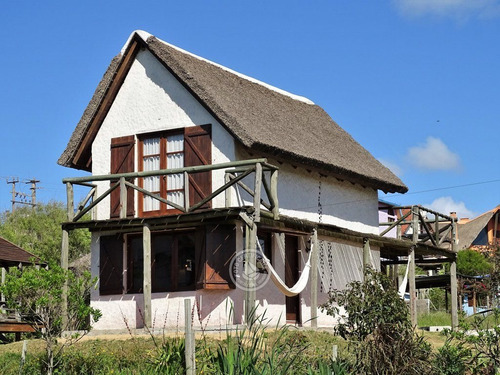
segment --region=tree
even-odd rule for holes
[[[60,263],[60,257],[62,233],[61,223],[67,221],[66,210],[63,203],[53,201],[45,204],[40,202],[35,208],[27,207],[18,208],[13,212],[3,212],[0,216],[0,236],[8,240],[39,257],[44,261],[50,263]],[[90,234],[88,230],[84,229],[72,230],[69,237],[69,256],[71,262],[90,251]]]
[[[478,252],[470,249],[466,249],[458,252],[457,257],[457,272],[465,276],[481,276],[489,274],[492,270],[492,264],[485,256]]]
[[[34,329],[46,343],[46,366],[48,375],[52,374],[59,362],[64,349],[79,340],[87,331],[69,336],[58,345],[57,340],[62,332],[89,328],[86,323],[90,319],[96,322],[101,316],[100,311],[88,305],[85,300],[85,296],[89,293],[91,287],[95,284],[95,280],[91,280],[89,272],[76,278],[71,271],[66,271],[56,265],[49,268],[40,268],[34,265],[23,269],[11,268],[6,278],[4,285],[0,288],[5,295],[9,306],[17,311]],[[66,281],[68,282],[68,293],[67,322],[63,323],[62,316],[63,286]]]

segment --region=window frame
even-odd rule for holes
[[[158,155],[160,160],[160,170],[168,168],[167,162],[169,154],[180,154],[181,152],[167,152],[167,141],[168,137],[179,135],[183,135],[183,148],[182,153],[184,159],[183,166],[185,166],[185,148],[184,144],[185,140],[184,128],[165,131],[149,133],[137,135],[138,141],[138,171],[144,171],[144,140],[155,138],[160,138],[160,153],[148,155],[146,156],[151,156]],[[143,217],[147,217],[180,213],[180,210],[173,208],[168,208],[165,203],[158,201],[159,205],[159,210],[144,211],[144,200],[145,196],[143,193],[139,193],[139,203],[138,201],[139,214]],[[168,189],[167,182],[167,175],[159,176],[160,180],[160,187],[159,196],[164,199],[167,199],[168,192],[185,191],[185,186],[181,189]],[[144,178],[139,178],[139,187],[144,188]]]

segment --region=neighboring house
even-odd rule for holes
[[[112,60],[59,161],[60,165],[91,172],[91,177],[66,179],[69,199],[69,221],[62,226],[65,232],[84,226],[92,231],[92,274],[99,277],[98,289],[91,294],[91,304],[104,312],[95,329],[122,329],[150,325],[175,327],[183,324],[183,299],[190,298],[196,310],[196,323],[218,327],[244,322],[254,306],[272,320],[305,325],[330,325],[335,321],[318,310],[318,305],[326,301],[328,290],[345,287],[346,283],[361,279],[368,257],[374,267],[379,268],[381,256],[388,258],[407,255],[412,244],[394,239],[386,240],[379,236],[378,191],[405,193],[407,187],[331,119],[324,110],[307,99],[283,91],[182,50],[141,31],[133,33],[118,56]],[[257,255],[247,250],[261,248],[271,261],[272,267],[288,286],[300,283],[289,298],[286,289],[273,284],[255,285],[265,273],[251,273]],[[72,187],[80,183],[92,189],[73,218]],[[310,253],[313,273],[300,280],[301,270],[308,272]],[[81,222],[80,217],[92,210],[92,221]],[[244,267],[242,275],[235,266],[239,259]],[[243,279],[248,289],[240,287]]]
[[[35,263],[40,263],[39,258],[7,240],[1,237],[0,238],[0,266],[2,274],[2,283],[5,278],[9,268],[14,267],[19,267],[32,265]],[[0,341],[2,333],[11,333],[34,332],[34,329],[28,324],[22,321],[18,315],[14,311],[9,309],[5,304],[3,293],[0,298]]]
[[[496,249],[500,246],[500,224],[499,220],[500,210],[500,205],[488,211],[473,219],[463,218],[458,223],[458,229],[459,249],[473,249],[486,254],[492,255]]]

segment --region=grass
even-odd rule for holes
[[[432,312],[428,314],[423,314],[419,315],[417,320],[418,322],[418,327],[441,326],[451,326],[451,314],[444,311],[435,311],[437,312]]]
[[[132,337],[127,339],[108,339],[88,337],[67,349],[64,354],[64,365],[58,369],[60,374],[153,374],[158,363],[158,348],[151,337]],[[322,362],[328,361],[331,356],[333,345],[337,345],[340,357],[348,355],[345,341],[329,332],[321,331],[299,330],[290,327],[283,337],[279,337],[282,332],[270,329],[263,332],[267,349],[271,356],[274,345],[280,343],[282,348],[294,345],[299,348],[304,348],[294,360],[294,367],[286,374],[305,374],[310,366],[316,367]],[[215,374],[213,365],[214,355],[220,345],[225,345],[225,341],[220,334],[215,334],[196,339],[196,354],[198,374],[203,369],[203,374]],[[4,375],[19,374],[19,367],[23,342],[0,345],[0,374]],[[44,374],[40,364],[44,354],[44,342],[40,340],[29,340],[27,348],[27,358],[23,373],[33,375]],[[156,342],[161,344],[164,340],[172,342],[180,337],[167,337],[155,336]]]

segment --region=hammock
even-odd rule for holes
[[[264,264],[270,276],[274,283],[281,292],[288,297],[292,297],[297,295],[302,292],[305,288],[307,284],[311,267],[310,261],[313,248],[311,248],[307,261],[297,283],[292,287],[288,287],[279,276],[275,270],[272,266],[268,258],[266,257],[258,240],[256,241],[261,253]]]
[[[404,299],[404,296],[405,294],[408,281],[408,274],[410,266],[411,256],[412,256],[411,253],[408,257],[408,263],[406,269],[405,275],[403,280],[399,288],[398,293],[400,297],[400,298]]]

